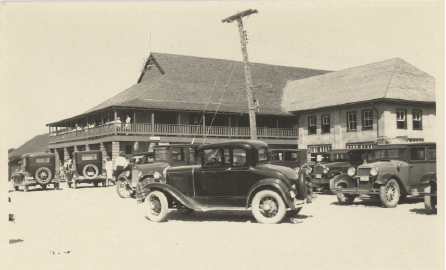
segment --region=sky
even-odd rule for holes
[[[437,82],[437,92],[444,93],[444,22],[444,2],[256,2],[231,2],[216,1],[212,2],[58,2],[35,3],[31,2],[1,2],[0,7],[0,82],[1,104],[0,112],[3,130],[1,134],[2,148],[16,148],[35,136],[49,131],[46,124],[83,113],[135,84],[138,80],[143,59],[149,56],[150,52],[156,52],[235,60],[242,61],[239,34],[235,23],[221,23],[223,19],[247,9],[257,9],[258,13],[245,18],[244,23],[248,38],[248,54],[251,62],[327,70],[339,70],[398,57],[436,78]]]

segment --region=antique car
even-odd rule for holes
[[[59,178],[57,173],[56,175],[56,169],[55,154],[49,153],[38,152],[36,153],[30,153],[22,155],[20,163],[20,171],[12,173],[13,186],[16,191],[19,189],[19,186],[23,186],[23,191],[28,193],[28,187],[33,186],[40,185],[42,189],[46,189],[48,184],[53,184],[55,189],[59,189]]]
[[[312,180],[313,188],[319,191],[325,190],[329,190],[335,194],[333,191],[333,180],[336,176],[347,172],[350,167],[354,167],[356,169],[359,165],[363,164],[365,160],[368,160],[368,153],[371,152],[371,149],[340,149],[336,150],[331,150],[327,151],[326,156],[327,157],[326,162],[315,165],[313,169]]]
[[[352,204],[356,196],[363,195],[370,195],[379,196],[381,202],[384,207],[392,208],[397,206],[398,202],[403,199],[408,195],[420,196],[420,194],[430,196],[431,198],[426,205],[427,211],[435,212],[436,204],[436,199],[432,200],[432,196],[436,194],[436,143],[422,142],[424,143],[413,143],[397,144],[377,145],[373,147],[371,164],[369,163],[358,166],[357,170],[353,167],[349,168],[347,174],[339,175],[334,182],[334,189],[336,192],[338,201],[342,204]],[[422,190],[425,194],[420,193]]]
[[[92,150],[90,151],[77,151],[73,152],[72,173],[72,177],[67,177],[67,183],[68,187],[77,188],[77,185],[81,183],[92,183],[96,188],[101,182],[104,187],[108,185],[107,180],[105,168],[103,168],[102,151],[98,150]]]
[[[153,179],[154,174],[157,173],[161,174],[165,168],[171,166],[171,167],[195,164],[195,153],[199,145],[189,144],[174,144],[172,145],[161,145],[153,147],[153,152],[137,153],[133,158],[132,164],[122,173],[117,178],[117,183],[116,188],[118,195],[122,198],[129,198],[132,191],[132,181],[143,181],[148,178]]]
[[[279,165],[288,167],[293,169],[298,168],[300,168],[303,164],[307,163],[307,150],[305,149],[271,149],[269,150],[270,160],[270,164],[275,165]]]
[[[149,180],[141,182],[136,194],[139,202],[143,202],[147,217],[152,221],[159,222],[166,220],[168,208],[176,208],[182,213],[190,213],[194,211],[223,210],[244,210],[251,208],[252,213],[258,222],[271,224],[280,222],[286,214],[295,215],[299,212],[303,204],[312,202],[312,198],[308,194],[305,180],[307,176],[306,170],[293,169],[286,167],[269,164],[268,145],[261,141],[250,140],[246,141],[234,141],[205,145],[201,145],[198,149],[195,165],[172,167],[166,167],[162,173],[155,173],[154,178],[155,182]]]

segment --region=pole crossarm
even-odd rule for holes
[[[224,22],[230,23],[240,18],[251,15],[251,14],[258,13],[258,11],[256,10],[249,9],[244,11],[231,16],[227,18],[222,20],[222,23],[226,23]]]

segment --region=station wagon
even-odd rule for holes
[[[12,174],[13,184],[14,189],[17,191],[21,185],[23,187],[23,191],[28,193],[28,187],[33,186],[40,185],[42,189],[46,189],[48,184],[53,184],[55,189],[58,189],[59,185],[59,178],[56,172],[55,154],[49,153],[38,152],[36,153],[30,153],[22,155],[20,163],[20,167],[19,171]]]
[[[77,185],[81,183],[92,183],[96,188],[100,182],[103,186],[107,186],[107,180],[105,168],[103,168],[102,151],[98,150],[92,150],[90,151],[77,151],[73,152],[72,177],[67,179],[67,183],[68,187],[77,188]]]
[[[294,170],[288,167],[269,164],[268,145],[263,142],[255,140],[235,141],[205,145],[201,145],[198,149],[195,165],[172,167],[167,167],[161,172],[154,175],[154,182],[141,182],[136,194],[139,202],[143,202],[147,217],[152,221],[160,222],[166,219],[168,208],[175,208],[184,213],[189,213],[193,211],[222,210],[244,210],[251,208],[252,214],[259,223],[277,223],[281,221],[289,210],[288,214],[295,215],[305,203],[309,203],[313,200],[308,194],[305,180],[307,176],[306,170]]]
[[[357,195],[379,195],[382,205],[389,208],[396,207],[398,203],[408,195],[412,195],[416,196],[425,195],[430,198],[425,199],[425,207],[428,212],[436,212],[436,192],[437,188],[436,167],[436,143],[425,143],[413,143],[399,144],[377,145],[373,147],[371,162],[358,166],[357,170],[353,167],[348,168],[348,173],[338,176],[334,184],[337,195],[338,201],[343,204],[351,204]]]

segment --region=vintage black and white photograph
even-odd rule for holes
[[[400,269],[444,269],[444,181],[445,3],[440,1],[350,1],[255,1],[237,2],[215,1],[147,1],[143,2],[0,2],[0,81],[2,128],[2,207],[3,224],[2,269]]]

